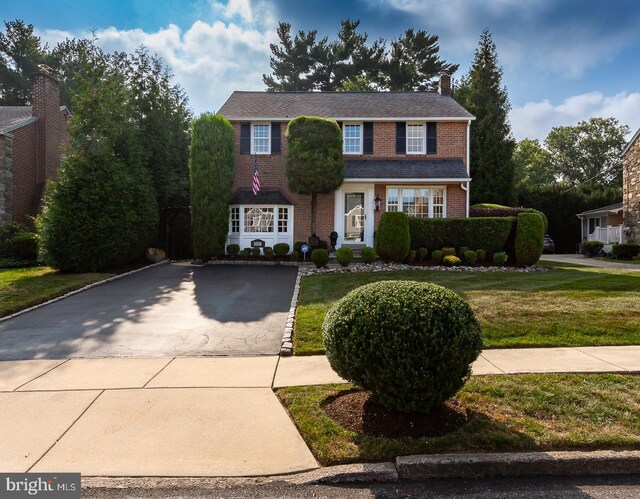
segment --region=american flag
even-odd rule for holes
[[[260,182],[259,178],[258,169],[257,158],[254,158],[253,169],[253,174],[252,191],[254,195],[258,195],[257,194],[260,190]]]

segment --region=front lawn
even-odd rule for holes
[[[59,273],[48,267],[26,267],[0,270],[0,318],[38,304],[84,286],[108,278],[114,274],[100,273],[66,274]]]
[[[449,272],[422,270],[321,275],[302,278],[299,304],[296,316],[293,351],[297,355],[324,354],[321,329],[324,316],[332,304],[351,290],[361,285],[380,280],[395,279],[426,281],[442,285],[455,291],[469,302],[481,324],[486,348],[583,346],[592,345],[621,345],[640,344],[640,272],[565,264],[545,263],[552,271],[527,273],[477,272]]]
[[[640,376],[607,374],[546,374],[510,376],[473,376],[453,400],[468,412],[468,422],[445,436],[416,438],[389,438],[369,435],[346,430],[327,415],[321,405],[326,398],[352,388],[348,385],[334,385],[279,388],[277,395],[288,410],[304,439],[321,465],[332,465],[356,462],[388,461],[400,455],[453,452],[559,450],[582,449],[640,449]]]

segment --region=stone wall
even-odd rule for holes
[[[624,158],[623,177],[623,197],[624,223],[625,227],[630,227],[631,231],[628,235],[630,242],[635,242],[640,243],[640,137],[638,137],[627,152]]]

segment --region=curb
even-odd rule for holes
[[[542,476],[584,476],[640,474],[640,451],[614,451],[606,450],[589,452],[575,451],[563,451],[508,453],[419,455],[398,457],[395,464],[390,462],[341,465],[290,474],[264,476],[234,477],[82,477],[82,489],[123,489],[127,488],[146,489],[181,488],[196,487],[205,489],[226,488],[237,486],[258,486],[276,483],[285,483],[293,485],[340,484],[410,481],[434,479]]]
[[[191,264],[195,266],[214,265],[241,265],[264,266],[290,266],[294,267],[302,265],[300,262],[288,261],[270,261],[258,260],[254,261],[248,260],[211,260],[202,264]]]
[[[575,451],[527,452],[517,453],[493,453],[425,455],[403,456],[396,458],[396,466],[400,480],[420,480],[436,478],[478,478],[501,477],[542,476],[570,476],[616,474],[633,474],[640,473],[640,451],[614,451],[606,450],[589,452]]]
[[[94,283],[89,284],[60,296],[30,307],[19,311],[7,316],[0,318],[0,323],[4,322],[24,314],[48,305],[62,300],[90,289],[104,284],[157,266],[168,264],[170,263],[169,259],[149,265],[124,273],[116,275]]]
[[[295,319],[300,290],[300,286],[302,275],[303,265],[299,265],[290,307],[285,325],[281,343],[280,354],[282,356],[291,356],[293,352],[293,343],[292,343]]]

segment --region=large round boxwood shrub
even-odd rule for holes
[[[326,249],[319,248],[313,250],[311,254],[311,261],[315,264],[317,268],[325,267],[329,261],[329,255]]]
[[[402,212],[385,212],[381,216],[375,235],[375,252],[385,261],[403,262],[409,254],[410,248],[410,240],[409,221],[407,215]]]
[[[372,392],[379,403],[398,410],[426,412],[454,395],[463,385],[470,372],[470,365],[479,355],[482,343],[480,326],[468,304],[454,292],[434,284],[409,281],[380,281],[357,288],[338,301],[326,315],[323,326],[323,337],[330,365],[340,376]]]

